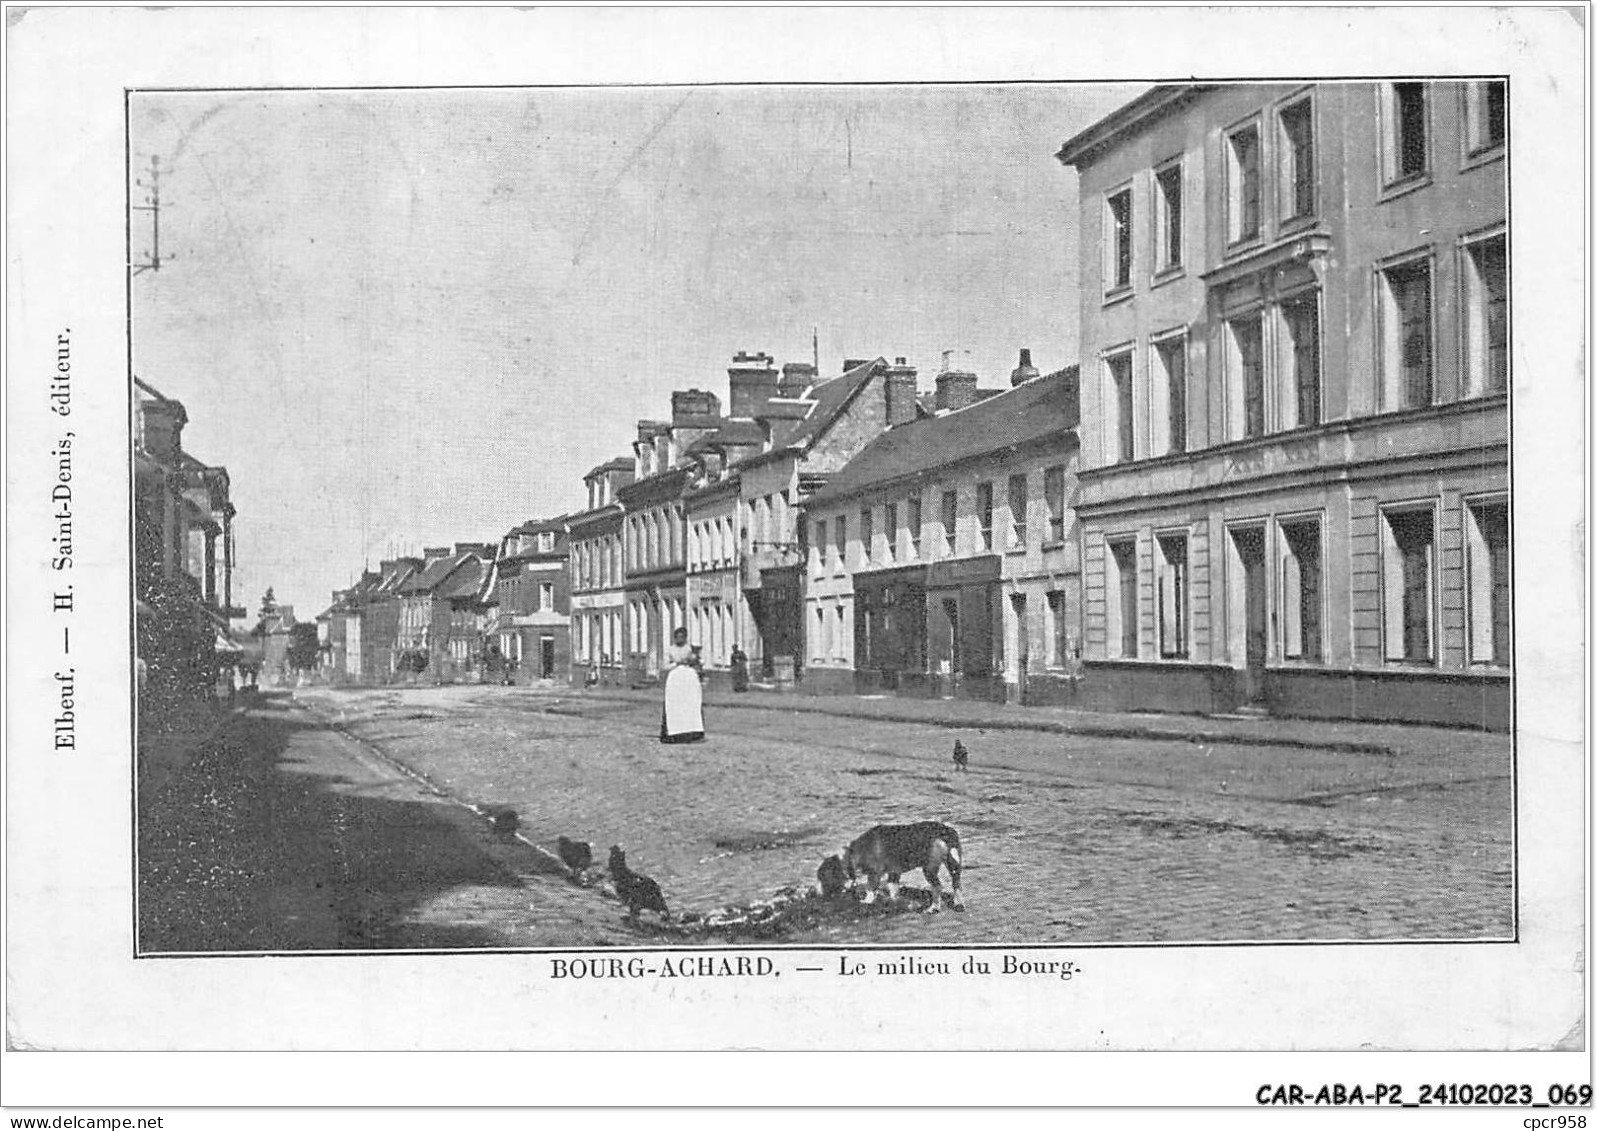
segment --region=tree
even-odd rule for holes
[[[305,670],[315,668],[318,662],[319,644],[317,626],[314,622],[304,622],[293,625],[286,657],[290,667],[297,670]]]

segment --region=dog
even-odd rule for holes
[[[905,872],[919,867],[932,887],[933,900],[929,912],[940,912],[943,894],[939,878],[939,870],[946,865],[951,881],[954,910],[964,910],[960,886],[962,863],[959,835],[953,828],[940,822],[924,821],[906,825],[877,825],[848,845],[842,855],[843,868],[849,880],[856,885],[862,874],[867,882],[864,902],[872,904],[885,876],[888,901],[896,901],[899,878]]]
[[[829,899],[844,892],[848,885],[848,876],[840,856],[835,854],[826,857],[817,870],[817,878],[822,896]]]

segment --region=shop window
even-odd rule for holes
[[[1430,663],[1434,661],[1435,623],[1434,600],[1435,546],[1433,513],[1430,508],[1383,511],[1383,629],[1385,658],[1390,661],[1413,663]]]
[[[1289,660],[1317,662],[1322,659],[1321,643],[1322,591],[1320,527],[1317,520],[1282,523],[1283,546],[1281,596],[1282,655]]]
[[[1467,562],[1469,594],[1469,642],[1471,663],[1507,668],[1512,665],[1512,640],[1511,545],[1507,501],[1473,502],[1467,508]]]

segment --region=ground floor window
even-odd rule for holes
[[[1317,662],[1322,659],[1321,626],[1322,619],[1320,529],[1318,519],[1285,521],[1281,525],[1283,546],[1281,586],[1281,610],[1282,652],[1285,659]]]
[[[1136,658],[1138,653],[1138,622],[1136,544],[1134,538],[1108,542],[1108,576],[1106,580],[1107,634],[1112,657],[1125,658]]]
[[[1158,612],[1160,656],[1169,659],[1186,659],[1189,651],[1188,574],[1187,534],[1183,533],[1159,534],[1156,539],[1159,556]]]
[[[1065,667],[1070,657],[1070,642],[1068,628],[1068,612],[1065,592],[1056,590],[1047,593],[1048,643],[1047,663],[1051,667]]]
[[[1470,650],[1470,663],[1510,668],[1512,661],[1511,610],[1512,606],[1509,519],[1506,499],[1471,503],[1467,507],[1467,553]]]
[[[1434,590],[1435,550],[1434,516],[1431,507],[1383,511],[1383,621],[1384,655],[1387,660],[1414,663],[1429,663],[1435,660]]]

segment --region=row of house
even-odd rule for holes
[[[727,397],[694,387],[672,393],[669,416],[639,420],[631,449],[588,472],[584,510],[513,531],[494,548],[461,545],[385,564],[339,600],[347,607],[392,607],[364,669],[397,671],[405,654],[427,653],[431,664],[471,665],[474,641],[548,677],[637,686],[658,679],[672,631],[685,627],[715,681],[742,651],[755,677],[812,690],[965,696],[1089,707],[1391,719],[1508,728],[1511,714],[1512,637],[1508,435],[1509,357],[1505,83],[1478,82],[1161,84],[1064,143],[1056,158],[1079,176],[1078,364],[1041,374],[1024,349],[1006,387],[991,390],[947,359],[927,391],[906,358],[849,359],[828,379],[815,364],[738,352],[727,372]]]

